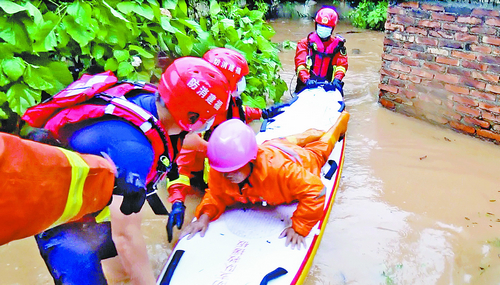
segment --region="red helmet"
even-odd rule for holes
[[[226,77],[229,82],[232,91],[236,90],[236,86],[243,76],[247,75],[249,72],[249,68],[246,59],[238,52],[231,49],[225,48],[215,48],[208,51],[203,55],[203,59],[204,59],[211,63],[219,69]]]
[[[330,8],[321,8],[317,13],[315,19],[316,23],[320,24],[321,25],[330,27],[335,28],[336,25],[338,21],[338,15],[336,11],[334,9]]]
[[[158,87],[159,94],[164,101],[169,111],[180,127],[187,131],[194,131],[200,129],[206,122],[217,114],[227,110],[231,91],[229,84],[224,75],[216,68],[206,61],[200,58],[187,56],[176,59],[165,71],[162,75]]]

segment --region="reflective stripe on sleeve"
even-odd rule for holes
[[[65,208],[63,213],[59,219],[51,226],[53,227],[62,224],[68,221],[74,217],[80,212],[83,202],[83,193],[85,181],[89,172],[89,168],[88,164],[84,161],[82,157],[75,153],[62,148],[58,148],[63,152],[67,158],[72,168],[71,173],[71,181]]]
[[[190,186],[190,178],[188,176],[184,175],[179,175],[179,178],[176,179],[167,183],[167,189],[171,187],[174,184],[181,184],[185,185]]]
[[[342,71],[345,75],[346,71],[346,68],[342,66],[337,66],[336,65],[335,70],[334,74],[335,73],[339,71]]]

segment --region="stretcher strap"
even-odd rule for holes
[[[51,226],[53,227],[64,223],[68,221],[74,217],[80,212],[83,202],[83,194],[85,181],[89,172],[89,167],[87,163],[76,153],[67,150],[62,148],[59,148],[67,158],[72,168],[71,171],[71,181],[65,208],[63,213],[59,219]]]

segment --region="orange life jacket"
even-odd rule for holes
[[[105,207],[110,200],[114,185],[114,167],[104,158],[93,155],[84,155],[57,147],[27,140],[5,133],[0,133],[0,245],[37,234],[49,228],[68,222],[75,221],[90,213],[98,211]]]

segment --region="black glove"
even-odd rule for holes
[[[269,107],[270,108],[264,109],[262,109],[262,117],[263,119],[267,119],[272,118],[284,112],[283,108],[289,105],[280,103]]]
[[[317,81],[313,79],[308,79],[310,80],[307,80],[306,84],[306,88],[313,88],[317,87],[318,83]]]
[[[179,230],[181,228],[183,224],[185,213],[185,207],[183,202],[178,201],[173,203],[171,212],[170,212],[166,228],[167,232],[168,242],[171,242],[173,237],[173,228],[175,224]]]
[[[344,82],[343,82],[340,80],[336,78],[329,84],[332,86],[337,90],[343,95],[343,90]]]
[[[123,196],[123,200],[120,209],[123,214],[128,215],[134,213],[138,213],[141,209],[146,199],[146,190],[145,186],[141,181],[138,174],[133,173],[129,173],[122,176],[119,174],[115,181],[115,187],[112,194]],[[117,172],[120,172],[119,168]]]

